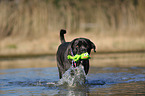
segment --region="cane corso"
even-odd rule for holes
[[[86,60],[82,59],[82,60],[80,59],[79,61],[75,62],[73,60],[67,59],[68,54],[69,55],[74,56],[77,54],[79,54],[79,55],[83,53],[88,52],[89,56],[92,48],[93,50],[94,48],[94,52],[97,52],[95,51],[96,47],[93,42],[92,43],[89,39],[83,38],[77,38],[73,40],[70,42],[66,42],[64,36],[65,33],[66,35],[66,30],[60,30],[60,36],[61,44],[58,48],[57,55],[57,63],[59,74],[59,78],[61,79],[63,74],[72,66],[75,67],[79,66],[81,63],[84,67],[84,70],[86,74],[86,76],[89,70],[89,61],[87,58]]]

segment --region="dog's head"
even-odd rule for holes
[[[71,44],[71,46],[74,56],[75,54],[79,54],[79,55],[83,53],[88,52],[90,55],[91,49],[94,49],[94,52],[96,52],[95,48],[96,50],[96,47],[93,42],[92,43],[89,39],[83,38],[77,38],[73,40]]]

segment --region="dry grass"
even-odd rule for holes
[[[145,21],[145,11],[144,13],[145,5],[144,7],[145,1],[143,0],[115,0],[111,1],[105,0],[92,0],[88,2],[88,0],[78,1],[80,0],[67,0],[69,1],[61,0],[12,0],[1,0],[0,3],[0,55],[23,54],[51,53],[55,53],[59,44],[59,30],[63,28],[68,31],[67,38],[68,42],[76,37],[86,37],[91,39],[98,47],[98,51],[102,51],[133,50],[140,50],[145,49],[145,27],[144,29]]]
[[[41,38],[32,40],[27,40],[21,41],[14,39],[5,39],[1,42],[1,46],[0,55],[12,55],[29,54],[55,54],[60,43],[59,36],[59,34],[56,34],[54,38],[53,35],[54,37],[54,33],[50,38],[46,37]],[[97,51],[99,52],[103,52],[114,51],[112,52],[119,51],[128,51],[145,50],[145,38],[143,37],[137,38],[139,37],[122,36],[118,36],[114,37],[110,36],[96,37],[95,33],[85,34],[78,33],[77,35],[72,35],[69,33],[65,35],[66,39],[66,41],[70,41],[74,39],[75,38],[80,37],[84,37],[88,38],[92,41],[94,42],[97,47]]]

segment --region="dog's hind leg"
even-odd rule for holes
[[[63,74],[64,74],[65,71],[64,70],[62,63],[57,62],[58,69],[59,73],[59,78],[61,79]]]

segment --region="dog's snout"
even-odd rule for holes
[[[86,52],[87,51],[84,47],[82,50],[81,48],[81,52]]]

